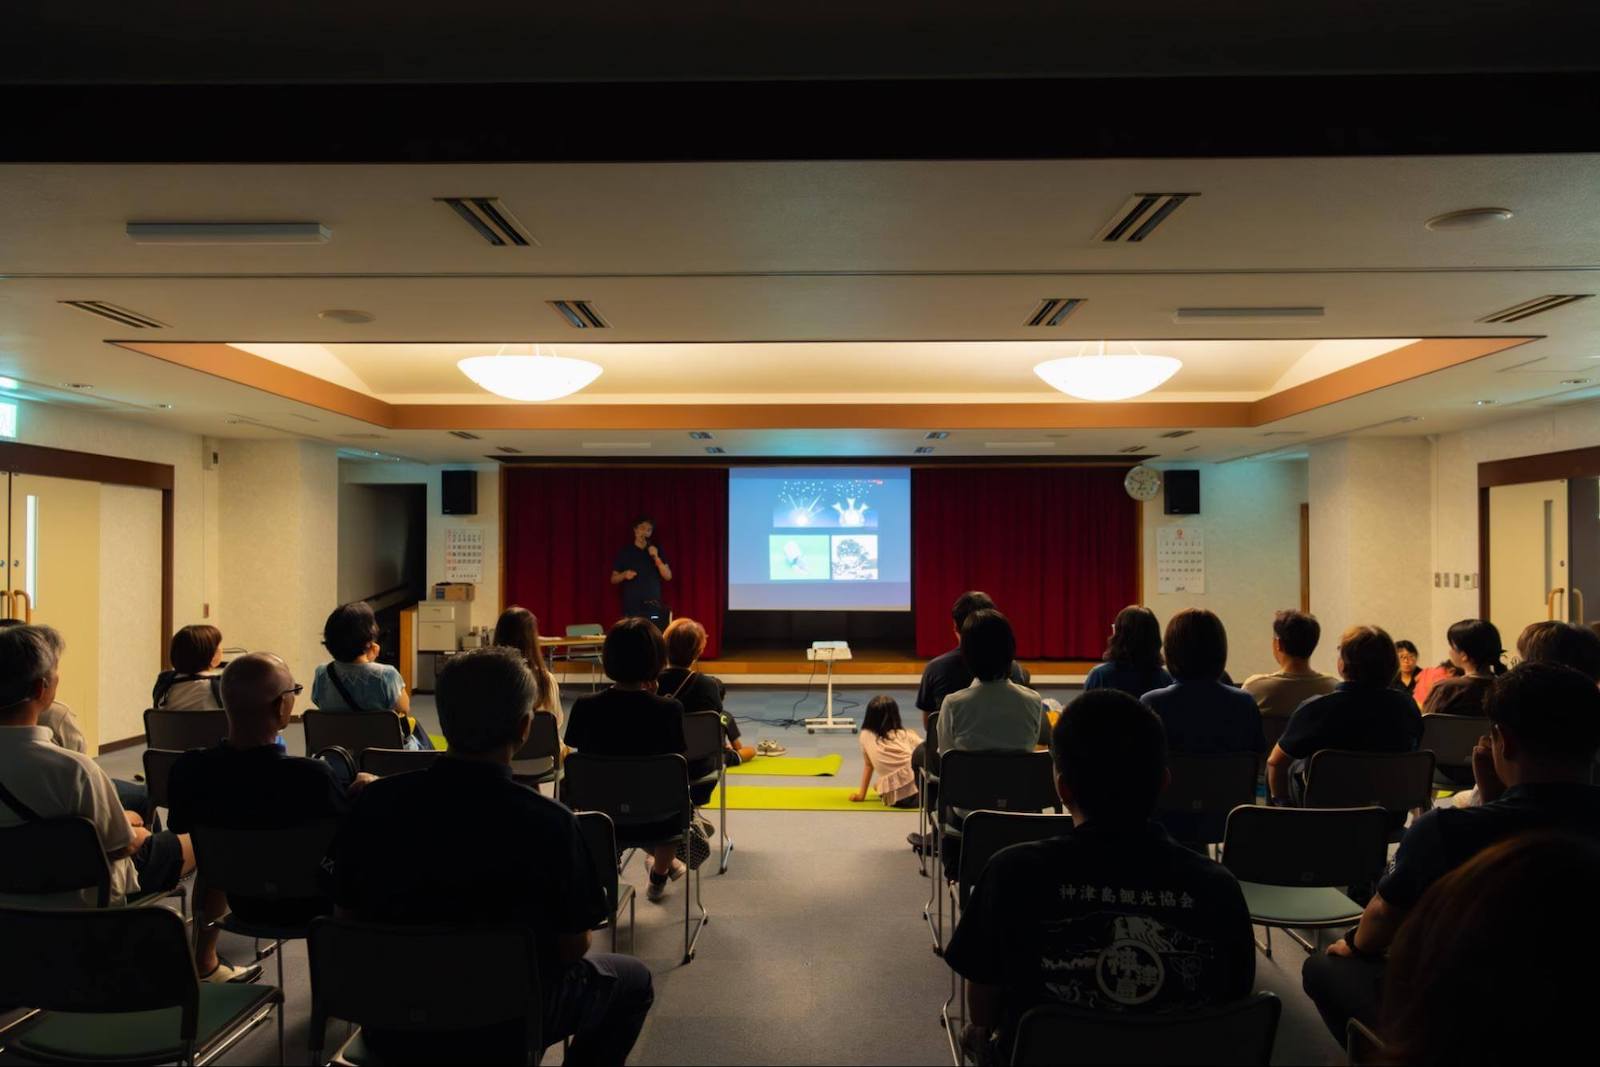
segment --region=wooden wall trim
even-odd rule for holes
[[[1575,478],[1600,477],[1600,446],[1518,457],[1480,463],[1478,467],[1478,483],[1480,487],[1487,487],[1552,480],[1566,480]]]

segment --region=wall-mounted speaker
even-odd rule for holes
[[[477,482],[478,472],[473,470],[443,470],[441,474],[441,510],[443,515],[473,515],[477,513]]]
[[[1164,499],[1164,513],[1170,515],[1190,515],[1199,514],[1201,509],[1200,496],[1200,472],[1194,468],[1186,470],[1168,470],[1163,473]]]

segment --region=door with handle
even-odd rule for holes
[[[1568,619],[1571,583],[1569,563],[1568,486],[1565,480],[1495,486],[1490,489],[1490,552],[1489,617],[1510,649],[1528,623],[1549,619]]]

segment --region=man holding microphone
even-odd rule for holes
[[[643,617],[651,619],[661,629],[668,623],[668,612],[661,601],[661,583],[673,579],[670,566],[650,540],[653,534],[653,522],[647,515],[633,522],[633,542],[622,549],[614,562],[610,580],[612,584],[622,586],[622,617]]]

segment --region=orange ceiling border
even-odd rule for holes
[[[323,410],[391,430],[776,429],[895,429],[933,426],[948,429],[1254,428],[1507,350],[1538,339],[1534,336],[1493,337],[1427,338],[1252,402],[1151,402],[1101,403],[1066,401],[1042,403],[634,404],[392,404],[218,342],[111,340],[109,344]]]

